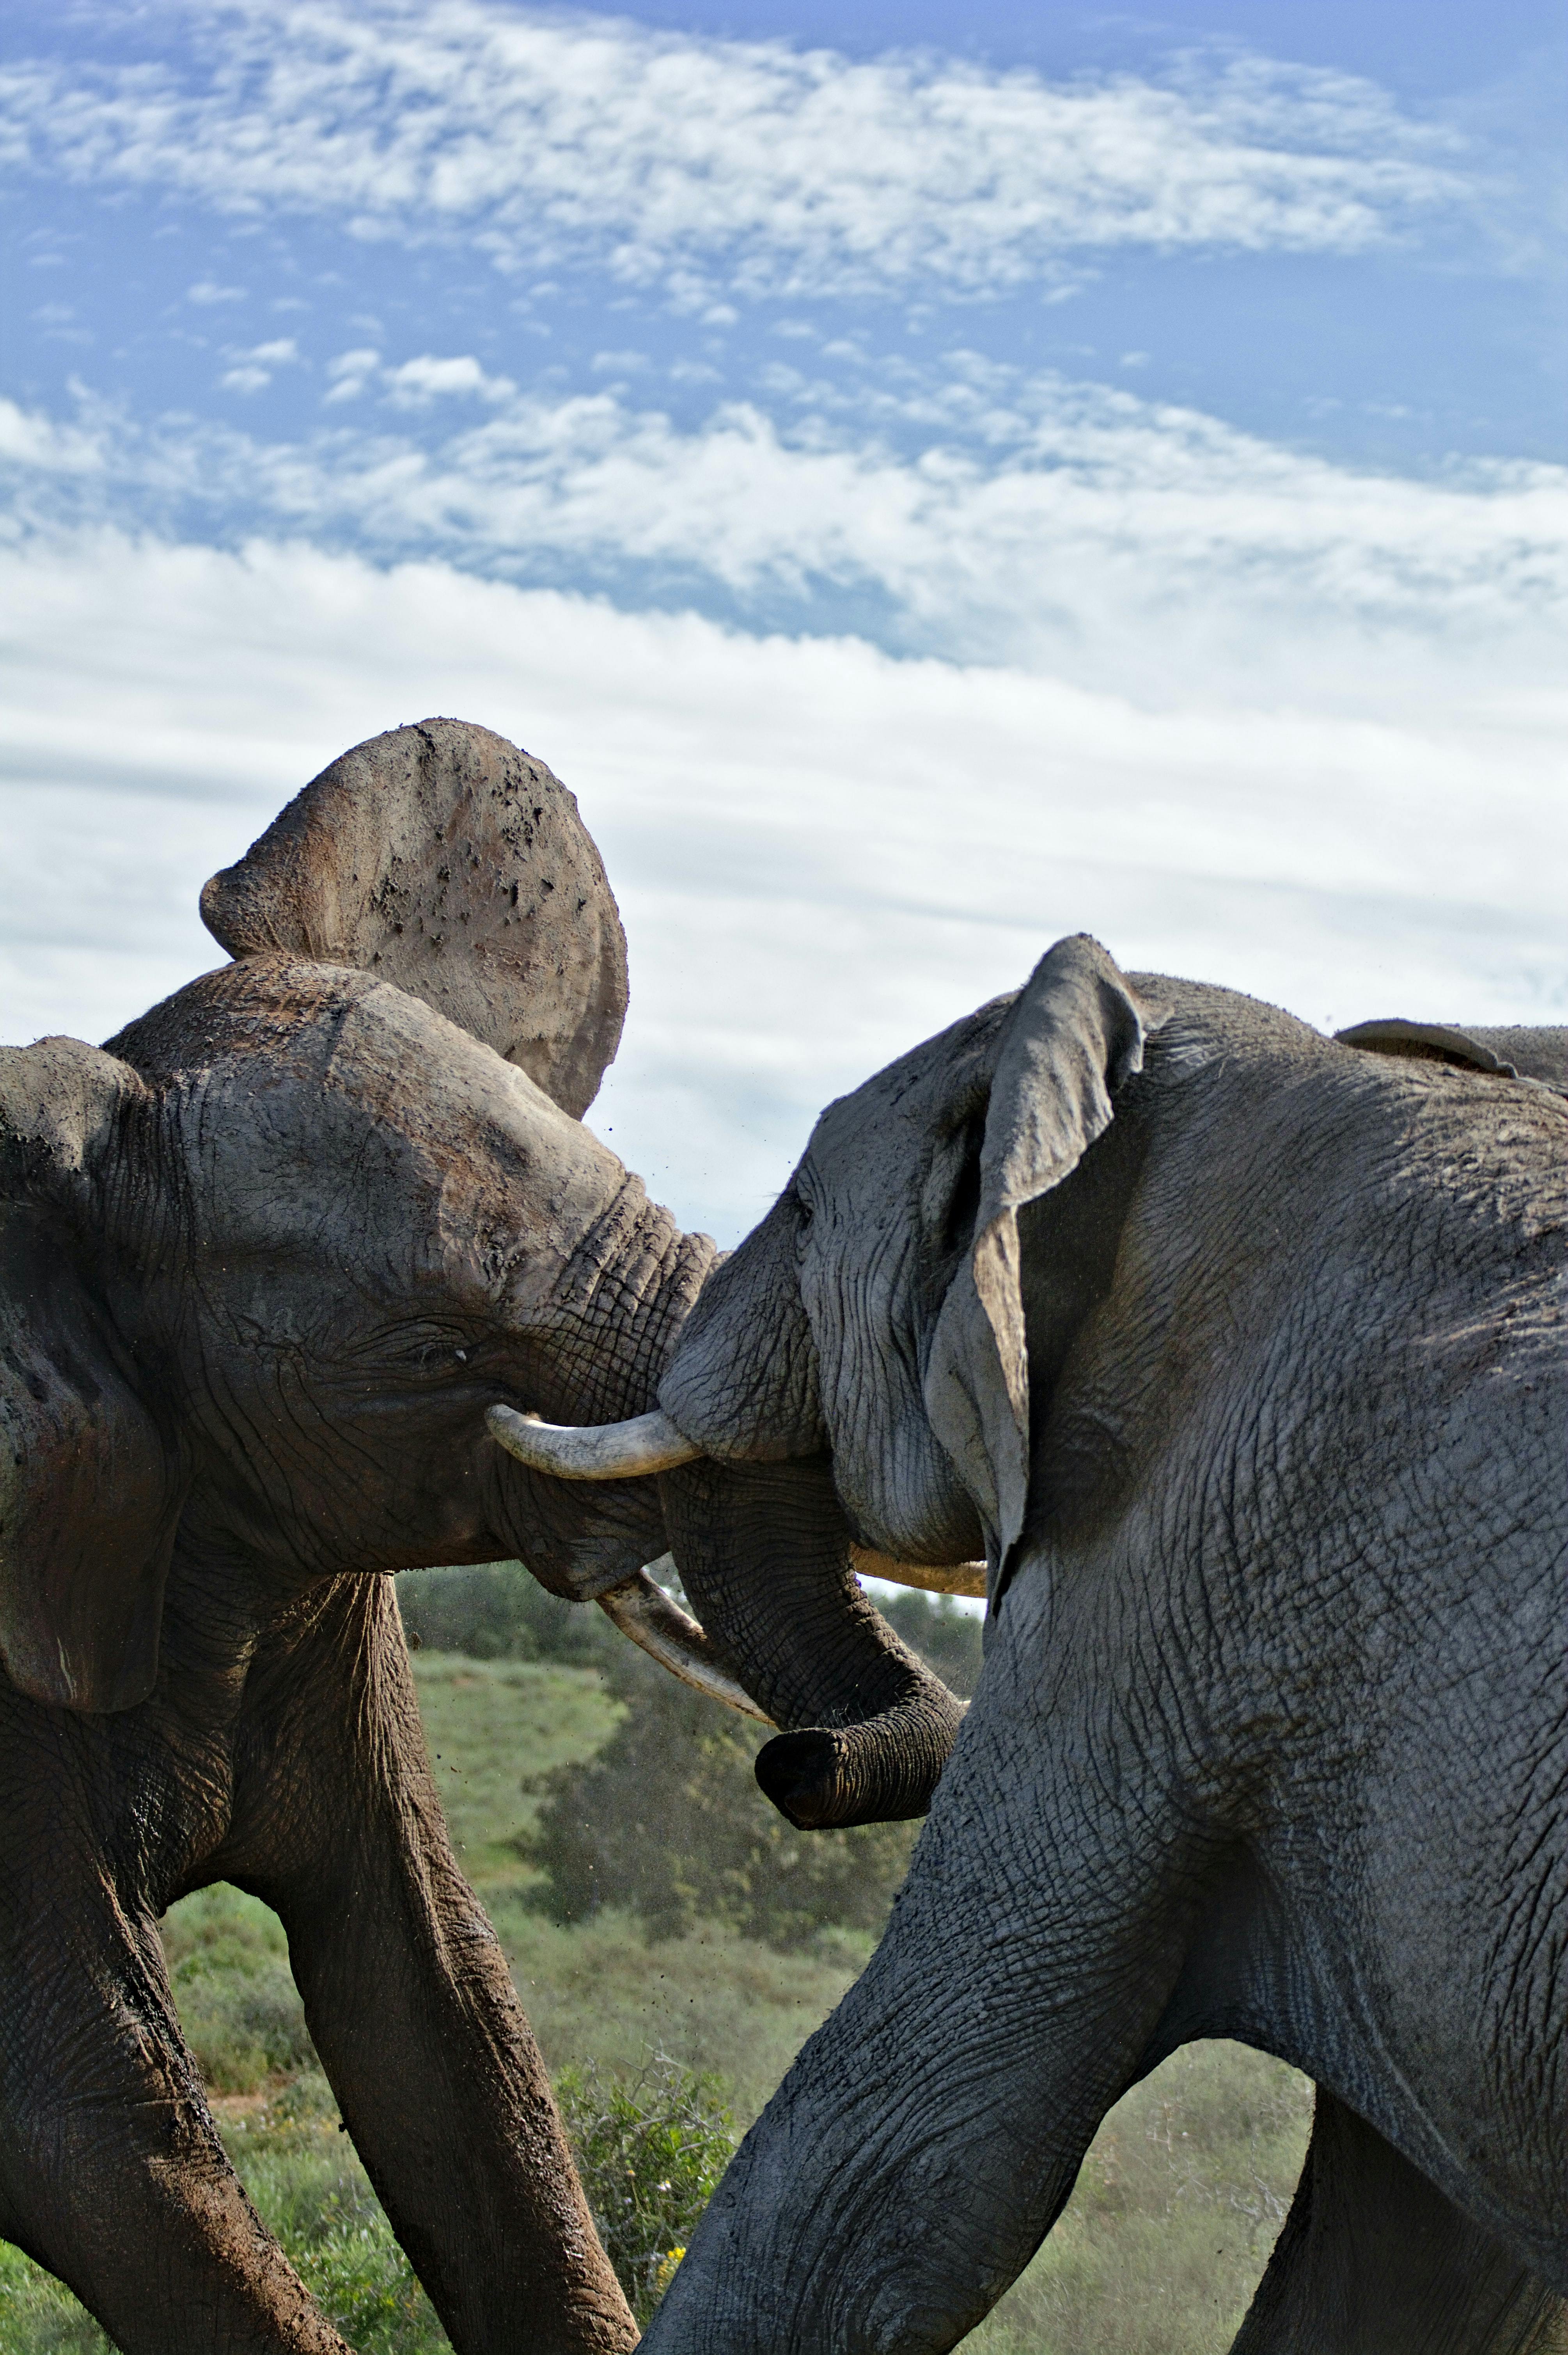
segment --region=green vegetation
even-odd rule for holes
[[[966,2344],[980,2355],[1216,2355],[1230,2345],[1285,2216],[1304,2155],[1310,2117],[1310,2086],[1285,2064],[1237,2045],[1215,2042],[1186,2047],[1128,2094],[1108,2116],[1084,2162],[1071,2201],[1033,2264]]]
[[[630,2082],[589,2064],[566,2069],[556,2081],[557,2095],[604,2245],[641,2322],[648,2321],[736,2147],[731,2119],[717,2077],[683,2069],[664,2056],[654,2056]]]
[[[185,2033],[211,2092],[243,2095],[305,2068],[314,2059],[300,1999],[290,1971],[283,1927],[266,1905],[225,1884],[199,1892],[171,1911],[164,1925],[164,1946],[174,1994]]]
[[[639,2314],[651,2311],[727,2158],[800,2047],[864,1966],[913,1828],[796,1836],[762,1802],[750,1775],[756,1736],[644,1664],[597,1614],[557,1603],[505,1568],[420,1573],[398,1582],[421,1648],[414,1663],[429,1745],[461,1860],[493,1919],[553,2076],[600,2230]],[[1047,2246],[969,2343],[984,2355],[1213,2355],[1228,2343],[1282,2219],[1305,2144],[1310,2090],[1281,2063],[1216,2043],[1181,2051],[1107,2118]],[[175,1993],[228,2147],[257,2206],[325,2310],[362,2355],[428,2355],[448,2344],[372,2193],[311,2050],[278,1921],[256,1901],[219,1887],[173,1907],[163,1927]],[[62,2287],[0,2243],[0,2352],[8,2355],[98,2355],[109,2343]],[[959,1686],[975,1672],[975,1620],[912,1593],[893,1604],[895,1621]],[[436,1650],[436,1630],[462,1636],[465,1653]]]
[[[516,1562],[455,1567],[404,1573],[397,1580],[399,1603],[411,1644],[482,1660],[550,1661],[578,1666],[601,1664],[617,1642],[599,1610],[573,1604],[548,1593]]]
[[[608,1743],[587,1763],[558,1767],[545,1781],[538,1830],[523,1850],[546,1876],[538,1902],[558,1921],[578,1923],[610,1905],[630,1909],[655,1940],[690,1934],[703,1923],[719,1923],[782,1949],[800,1948],[829,1928],[878,1931],[906,1871],[916,1826],[893,1823],[828,1834],[799,1833],[761,1796],[753,1764],[766,1732],[678,1682],[630,1646],[623,1646],[607,1671],[607,1684],[625,1710]]]

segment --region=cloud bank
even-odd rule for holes
[[[1054,83],[1029,70],[995,71],[931,54],[855,61],[830,50],[659,32],[617,17],[533,15],[473,0],[164,0],[144,14],[152,36],[185,46],[183,69],[161,59],[118,68],[38,59],[0,75],[0,159],[81,184],[169,192],[229,215],[325,215],[366,237],[462,237],[507,272],[551,268],[590,254],[629,283],[662,282],[679,305],[700,312],[722,292],[744,296],[995,293],[1058,275],[1066,259],[1121,246],[1355,253],[1467,195],[1457,142],[1404,115],[1376,87],[1347,75],[1249,58],[1187,59],[1161,83],[1123,73]]]
[[[1129,966],[1189,973],[1251,990],[1328,1026],[1382,1012],[1562,1020],[1568,999],[1559,943],[1565,823],[1552,712],[1513,703],[1459,715],[1390,706],[1379,720],[1287,709],[1246,711],[1194,689],[1175,712],[1013,669],[891,657],[860,641],[746,636],[694,615],[629,615],[586,598],[479,581],[436,563],[393,567],[269,542],[230,554],[99,531],[0,553],[9,709],[0,746],[0,819],[11,847],[0,890],[0,1036],[64,1028],[95,1039],[218,957],[195,916],[200,881],[236,856],[298,787],[354,741],[437,710],[482,720],[539,753],[577,792],[620,897],[632,950],[633,1012],[620,1059],[592,1119],[684,1219],[735,1239],[781,1184],[821,1103],[944,1022],[1022,978],[1052,938],[1086,927]]]
[[[1517,462],[1474,463],[1427,481],[1355,471],[1263,442],[1200,414],[1051,376],[1029,377],[960,357],[940,372],[867,382],[853,398],[806,382],[800,419],[782,421],[752,403],[724,403],[693,429],[615,390],[551,399],[487,374],[473,357],[424,356],[391,367],[360,348],[327,368],[326,411],[356,418],[289,443],[181,417],[142,428],[87,400],[70,426],[0,401],[0,464],[9,464],[21,514],[40,524],[154,522],[164,534],[283,530],[377,556],[429,555],[525,581],[596,577],[622,602],[716,602],[734,618],[833,632],[870,599],[879,636],[895,649],[1026,666],[1142,698],[1181,699],[1192,679],[1251,703],[1287,696],[1377,710],[1418,677],[1445,698],[1534,686],[1547,672],[1568,603],[1568,470]],[[276,365],[281,343],[241,357],[240,368]],[[408,423],[440,412],[419,441]]]
[[[1473,146],[1414,123],[1364,82],[1233,57],[1056,82],[920,55],[870,60],[458,0],[154,0],[69,20],[50,58],[0,72],[0,165],[38,176],[35,261],[83,302],[39,307],[26,397],[0,402],[0,638],[9,699],[0,728],[0,1036],[64,1028],[98,1038],[215,959],[195,898],[305,781],[354,741],[436,710],[482,720],[539,752],[577,791],[622,899],[633,953],[633,1018],[596,1121],[685,1220],[735,1239],[779,1187],[823,1100],[1026,971],[1062,932],[1094,930],[1126,964],[1230,982],[1330,1025],[1380,1012],[1562,1019],[1563,801],[1558,757],[1568,471],[1498,458],[1401,473],[1314,456],[1174,402],[958,350],[916,360],[940,336],[1087,361],[1029,309],[1097,273],[1154,288],[1150,255],[1236,259],[1235,352],[1258,337],[1256,255],[1382,255],[1486,219]],[[66,336],[115,399],[32,360]],[[122,62],[68,57],[83,23]],[[1154,319],[1106,347],[1147,361]],[[89,254],[73,186],[104,234]]]

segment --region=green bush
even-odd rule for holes
[[[282,1926],[267,1906],[222,1883],[181,1902],[164,1920],[164,1940],[171,1983],[184,2031],[210,2090],[225,2094],[253,2093],[275,2076],[300,2070],[314,2059],[301,2001],[290,1971]]]
[[[662,2055],[652,2057],[636,2079],[629,2081],[601,2073],[590,2064],[563,2071],[556,2090],[584,2189],[606,2250],[640,2322],[647,2322],[683,2253],[687,2242],[734,2152],[732,2123],[718,2078],[687,2070]]]
[[[538,1902],[557,1922],[581,1922],[609,1904],[631,1909],[655,1938],[683,1936],[705,1921],[715,1921],[778,1948],[799,1947],[830,1926],[879,1932],[907,1865],[916,1826],[874,1825],[843,1831],[798,1833],[763,1797],[755,1782],[754,1759],[766,1735],[756,1726],[673,1679],[630,1646],[612,1656],[607,1680],[628,1710],[608,1744],[586,1764],[562,1767],[547,1777],[536,1829],[519,1845],[546,1879]]]
[[[518,1561],[402,1572],[396,1580],[399,1604],[411,1644],[480,1659],[545,1660],[579,1666],[598,1665],[616,1641],[603,1614],[592,1607],[567,1602],[546,1591]]]
[[[449,2345],[443,2330],[393,2232],[347,2137],[339,2132],[336,2101],[317,2067],[307,2069],[270,2099],[265,2109],[235,2118],[223,2130],[229,2155],[252,2201],[319,2305],[360,2355],[435,2355]]]

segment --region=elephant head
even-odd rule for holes
[[[54,1039],[0,1057],[5,1330],[0,1350],[0,1646],[12,1683],[35,1699],[84,1711],[120,1710],[146,1698],[158,1670],[164,1593],[174,1550],[256,1585],[256,1612],[329,1573],[521,1555],[555,1592],[594,1600],[672,1668],[736,1705],[793,1725],[854,1718],[895,1686],[952,1718],[954,1705],[863,1602],[845,1564],[782,1563],[776,1654],[747,1686],[733,1674],[733,1614],[715,1596],[713,1641],[642,1572],[666,1548],[665,1514],[703,1476],[662,1494],[657,1475],[692,1451],[654,1412],[659,1373],[716,1256],[707,1237],[684,1234],[580,1121],[618,1041],[627,1002],[625,947],[614,900],[572,798],[546,770],[485,730],[439,719],[375,738],[333,763],[202,896],[203,917],[232,957],[97,1049]],[[513,1421],[634,1423],[636,1477],[567,1489],[495,1444],[482,1411],[498,1402]]]
[[[332,1571],[528,1546],[545,1577],[613,1582],[658,1548],[658,1500],[648,1483],[564,1524],[495,1448],[472,1443],[473,1405],[503,1378],[519,1400],[645,1401],[673,1331],[713,1260],[705,1238],[684,1239],[578,1119],[618,1039],[626,1001],[624,947],[614,901],[572,800],[546,772],[485,731],[439,719],[359,746],[309,786],[238,865],[207,885],[203,914],[236,961],[193,983],[100,1050],[58,1039],[0,1058],[6,1330],[0,1370],[5,1497],[0,1526],[0,1645],[12,1682],[36,1699],[96,1712],[143,1700],[156,1674],[163,1589],[175,1540],[306,1580]]]

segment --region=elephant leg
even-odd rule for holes
[[[1310,2144],[1290,2212],[1233,2349],[1233,2355],[1561,2355],[1568,2347],[1568,2311],[1560,2298],[1457,2209],[1375,2130],[1319,2086]]]
[[[25,1884],[11,1860],[4,1926],[5,2026],[0,2033],[0,2231],[69,2285],[127,2355],[350,2355],[249,2205],[223,2150],[173,2010],[155,1922],[126,1913],[90,1857],[60,1838],[57,1823],[47,1870]]]
[[[954,1748],[886,1934],[864,1975],[806,2046],[725,2176],[650,2330],[646,2349],[673,2355],[940,2355],[973,2328],[1026,2264],[1064,2205],[1098,2122],[1135,2075],[1181,1968],[1193,1918],[1182,1893],[1203,1871],[1202,1836],[1176,1779],[1154,1755],[1160,1733],[1146,1714],[1130,1723],[1106,1685],[1059,1672],[1060,1647],[1037,1639],[1039,1610],[1019,1629],[1028,1597],[1014,1588],[979,1693]]]
[[[281,1916],[312,2034],[366,2171],[456,2348],[474,2355],[607,2355],[635,2344],[637,2329],[585,2203],[540,2056],[493,1930],[454,1862],[430,1774],[391,1581],[345,1576],[317,1591],[263,1642],[249,1674],[238,1749],[233,1833],[212,1868],[261,1895]]]

